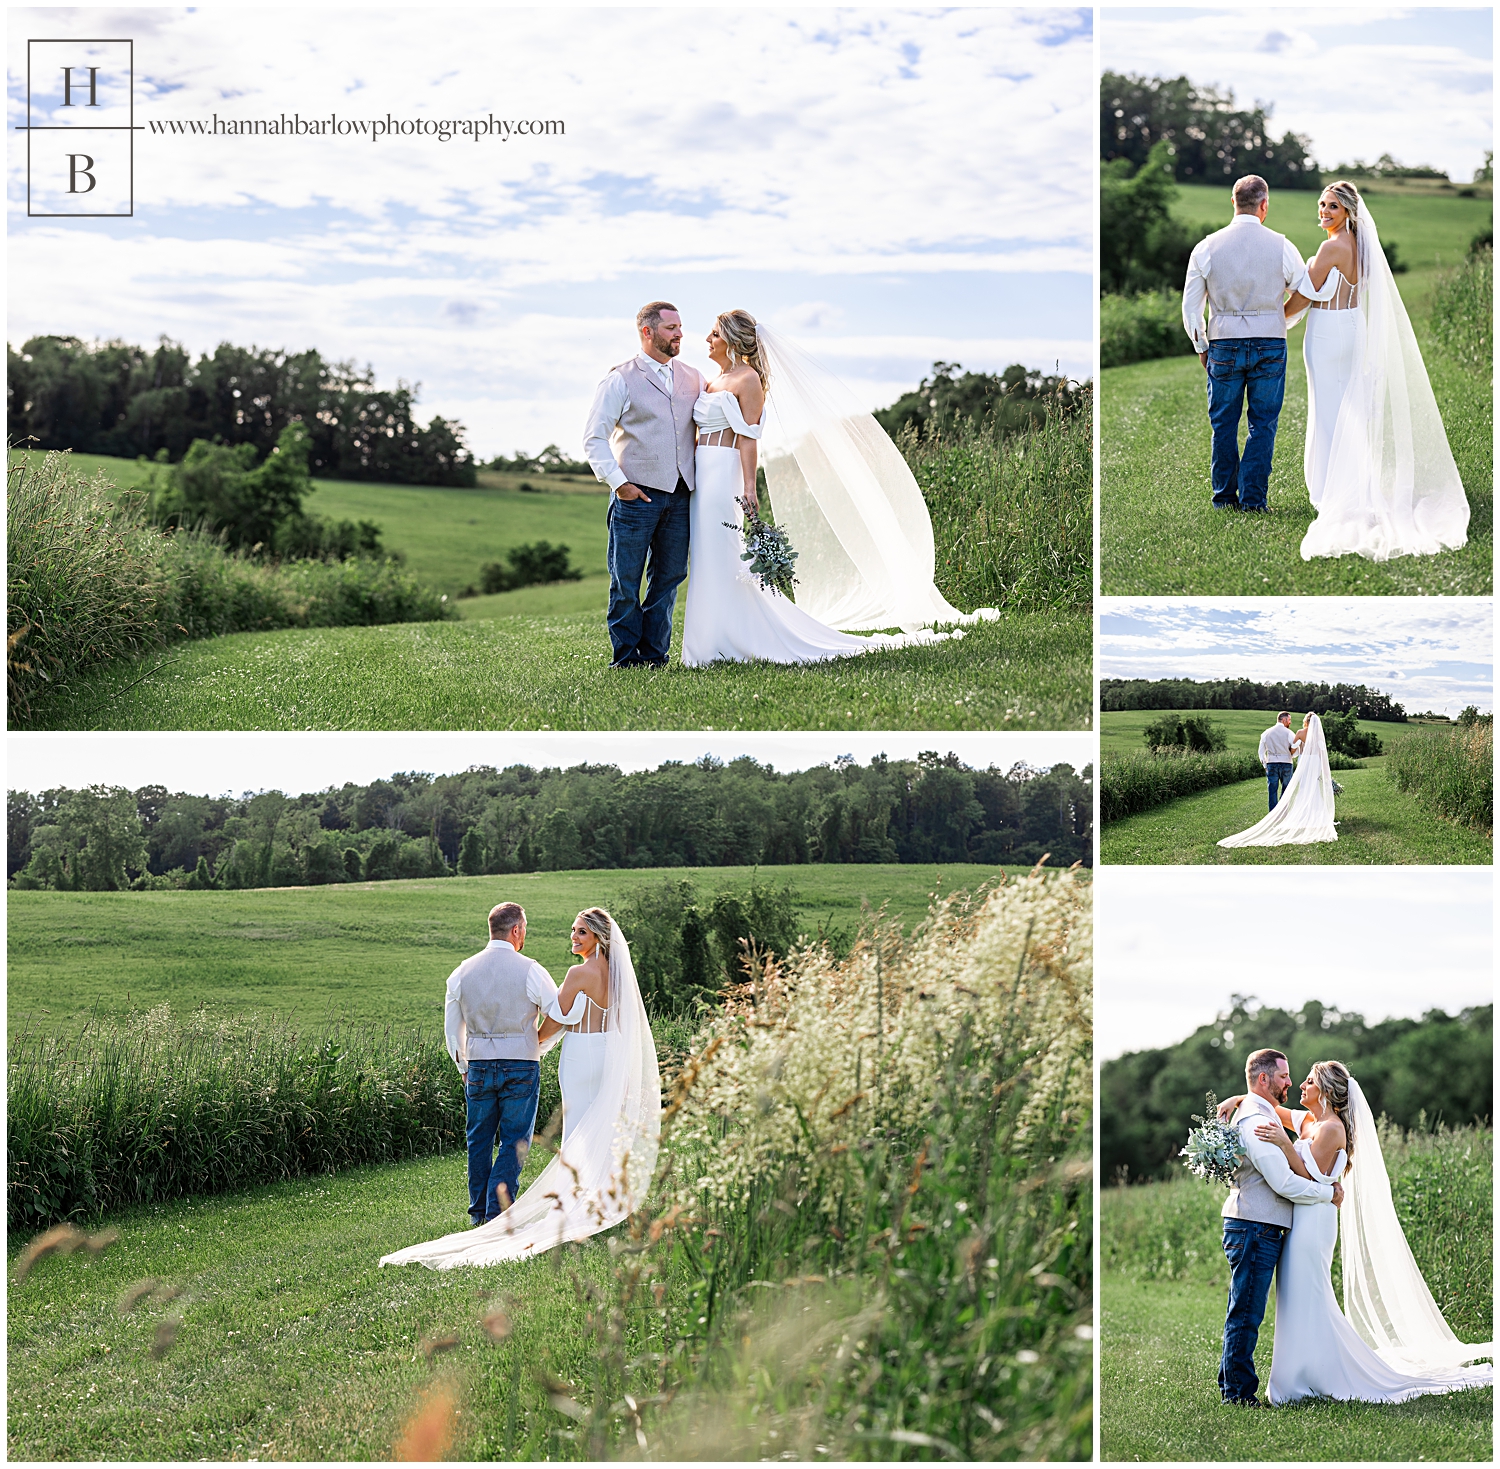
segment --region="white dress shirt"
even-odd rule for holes
[[[1278,721],[1263,733],[1259,742],[1258,757],[1263,765],[1271,763],[1291,764],[1294,760],[1294,750],[1292,733],[1289,728]]]
[[[448,1052],[462,1074],[466,1075],[467,1060],[463,1058],[464,1022],[459,1000],[459,979],[462,963],[450,975],[447,984],[445,1010],[445,1038]],[[558,988],[544,968],[537,962],[531,961],[526,988],[528,998],[543,1013],[557,1000]],[[514,947],[507,940],[490,939],[486,949],[501,948],[514,951]],[[541,1045],[543,1053],[551,1048],[561,1037],[560,1033]],[[480,1056],[468,1059],[485,1059]]]
[[[1250,1162],[1273,1192],[1292,1203],[1332,1202],[1333,1185],[1304,1178],[1291,1168],[1281,1148],[1256,1136],[1255,1129],[1266,1119],[1282,1125],[1271,1102],[1251,1092],[1241,1102],[1233,1124],[1239,1132]]]
[[[611,444],[611,434],[630,405],[628,385],[618,369],[613,369],[599,385],[588,416],[584,445],[587,459],[599,480],[606,483],[612,491],[629,481],[621,470]],[[662,382],[669,396],[673,390],[673,365],[671,361],[660,362],[641,351],[635,360],[642,368],[655,373]]]
[[[1204,312],[1208,297],[1208,284],[1212,269],[1212,250],[1213,236],[1208,236],[1196,245],[1190,257],[1184,286],[1182,311],[1184,327],[1199,354],[1208,351],[1209,341],[1205,326]],[[1288,289],[1297,289],[1299,281],[1306,277],[1307,267],[1296,247],[1288,240],[1283,241],[1283,276]],[[1236,214],[1226,228],[1265,227],[1255,214]]]

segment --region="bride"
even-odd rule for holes
[[[624,1220],[641,1202],[655,1170],[660,1126],[660,1080],[655,1047],[625,936],[605,909],[592,908],[579,914],[572,928],[572,951],[581,959],[569,971],[538,1032],[542,1043],[563,1030],[559,1067],[563,1120],[560,1150],[510,1208],[486,1224],[386,1255],[380,1265],[418,1263],[437,1269],[529,1258],[563,1243],[584,1239]]]
[[[1303,844],[1338,840],[1334,816],[1334,787],[1321,720],[1315,713],[1305,714],[1302,728],[1293,738],[1293,744],[1301,749],[1292,778],[1271,812],[1249,829],[1220,840],[1217,845],[1225,848]]]
[[[1493,1354],[1493,1343],[1462,1344],[1444,1320],[1415,1262],[1396,1215],[1376,1124],[1361,1088],[1341,1062],[1327,1061],[1314,1064],[1300,1090],[1305,1113],[1276,1108],[1284,1127],[1266,1121],[1256,1135],[1282,1148],[1292,1169],[1302,1177],[1327,1183],[1342,1179],[1346,1191],[1341,1215],[1332,1203],[1297,1203],[1276,1275],[1276,1323],[1268,1399],[1276,1407],[1311,1397],[1389,1403],[1493,1382],[1493,1364],[1465,1365]],[[1346,1316],[1337,1303],[1331,1284],[1332,1249],[1340,1234]],[[1221,1103],[1220,1117],[1231,1115],[1240,1097]],[[1287,1136],[1286,1127],[1299,1134],[1295,1144]]]
[[[1469,507],[1417,343],[1368,206],[1352,183],[1338,180],[1323,191],[1318,202],[1319,223],[1328,235],[1284,309],[1288,326],[1307,315],[1304,350],[1308,387],[1308,418],[1304,456],[1304,477],[1317,517],[1301,542],[1302,559],[1355,553],[1376,561],[1461,547],[1466,543]]]
[[[707,339],[710,357],[721,372],[698,397],[693,413],[698,430],[690,521],[691,564],[681,653],[684,666],[702,666],[721,659],[801,663],[963,636],[930,631],[931,623],[970,623],[999,616],[993,608],[965,615],[947,603],[934,585],[935,551],[930,518],[915,480],[893,443],[836,378],[743,310],[720,314]],[[782,444],[763,466],[777,523],[786,529],[799,558],[796,603],[763,588],[742,560],[741,519],[756,510],[756,473],[768,401]],[[840,628],[901,626],[901,634],[851,635]]]

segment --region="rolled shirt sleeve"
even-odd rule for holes
[[[1280,1120],[1256,1110],[1240,1118],[1237,1124],[1250,1161],[1275,1193],[1292,1203],[1331,1203],[1334,1185],[1303,1178],[1292,1170],[1280,1148],[1257,1137],[1254,1129],[1266,1120]]]
[[[627,477],[620,468],[611,444],[612,433],[629,404],[628,388],[620,371],[614,370],[599,384],[587,419],[584,441],[585,455],[598,480],[607,484],[613,492],[627,482]]]
[[[1207,300],[1207,275],[1210,268],[1210,259],[1206,239],[1195,247],[1190,257],[1183,291],[1182,314],[1184,327],[1197,352],[1202,353],[1208,351],[1209,341],[1205,327],[1205,308]]]
[[[461,1075],[466,1074],[466,1028],[459,1001],[459,979],[462,965],[451,973],[447,983],[445,1010],[445,1036],[447,1051],[457,1065]]]

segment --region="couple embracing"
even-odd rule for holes
[[[742,309],[719,314],[707,337],[708,354],[719,373],[709,382],[679,358],[684,326],[672,303],[653,300],[636,314],[640,353],[612,369],[596,390],[585,433],[584,451],[598,478],[608,485],[609,630],[614,668],[667,666],[676,598],[691,564],[681,657],[689,668],[723,660],[804,663],[962,636],[961,632],[935,633],[931,626],[995,618],[993,608],[964,614],[947,602],[935,587],[935,547],[929,514],[914,478],[894,444],[833,375]],[[774,405],[784,444],[764,466],[778,522],[797,549],[800,585],[794,603],[744,569],[740,524],[758,515],[757,472],[768,406]],[[899,626],[903,633],[854,636],[841,629]]]
[[[1306,262],[1291,242],[1265,225],[1271,202],[1265,179],[1250,174],[1233,185],[1234,217],[1229,225],[1199,242],[1190,258],[1183,294],[1183,323],[1205,369],[1212,436],[1213,506],[1226,511],[1265,512],[1276,435],[1285,389],[1288,327],[1307,317],[1303,348],[1309,398],[1303,460],[1305,483],[1317,516],[1301,542],[1303,560],[1354,553],[1377,561],[1463,546],[1470,511],[1423,361],[1369,207],[1353,183],[1339,180],[1321,191],[1317,219],[1327,238]],[[1243,406],[1248,411],[1248,436],[1241,456],[1237,435]]]
[[[1493,1363],[1466,1365],[1493,1353],[1493,1343],[1462,1344],[1447,1326],[1415,1262],[1395,1212],[1375,1120],[1358,1082],[1338,1060],[1315,1063],[1300,1089],[1302,1110],[1286,1108],[1292,1078],[1285,1054],[1270,1048],[1251,1053],[1245,1067],[1247,1094],[1224,1101],[1219,1115],[1237,1130],[1246,1153],[1223,1211],[1223,1247],[1231,1269],[1219,1384],[1224,1403],[1261,1408],[1254,1354],[1273,1276],[1277,1287],[1275,1335],[1267,1399],[1273,1407],[1313,1398],[1389,1403],[1493,1382]],[[1334,1246],[1341,1236],[1345,1313],[1339,1309],[1330,1281]]]
[[[488,945],[456,968],[448,980],[445,1013],[446,1045],[466,1083],[469,1213],[475,1227],[384,1256],[380,1265],[418,1263],[439,1269],[528,1258],[565,1243],[585,1239],[626,1219],[643,1198],[655,1170],[660,1130],[660,1078],[654,1041],[624,934],[606,910],[591,907],[578,915],[571,930],[571,949],[578,959],[559,988],[540,964],[525,956],[526,915],[519,903],[504,902],[490,910]],[[524,1193],[518,1185],[531,1145],[539,1100],[540,1056],[561,1040],[562,1134],[557,1152]]]

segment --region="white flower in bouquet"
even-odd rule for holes
[[[1239,1167],[1246,1154],[1239,1130],[1218,1119],[1218,1098],[1210,1091],[1206,1096],[1206,1116],[1194,1115],[1192,1120],[1200,1125],[1189,1132],[1187,1142],[1180,1154],[1186,1161],[1187,1168],[1198,1177],[1230,1188],[1234,1185]]]

